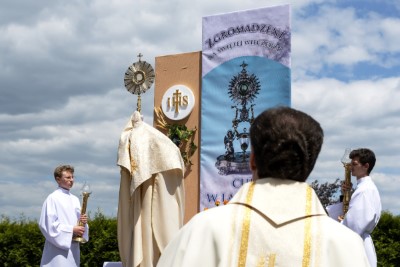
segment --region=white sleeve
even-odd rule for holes
[[[368,194],[368,191],[363,191],[353,195],[351,199],[349,209],[342,223],[351,229],[355,232],[362,236],[366,233],[370,234],[374,228],[376,224],[376,219],[377,215],[373,207],[375,205],[371,202],[375,200],[370,199],[372,196]]]
[[[43,205],[41,214],[39,222],[39,227],[46,240],[52,243],[53,245],[62,249],[68,250],[71,246],[72,239],[73,233],[73,225],[69,225],[61,223],[56,212],[55,203],[53,198],[50,197],[46,199]]]

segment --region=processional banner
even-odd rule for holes
[[[268,108],[280,105],[290,106],[291,96],[290,68],[291,60],[291,42],[290,9],[289,5],[278,6],[203,17],[202,26],[202,82],[201,105],[201,140],[200,163],[200,211],[218,205],[222,205],[228,201],[243,184],[252,180],[249,165],[250,146],[249,139],[249,127],[256,116]]]

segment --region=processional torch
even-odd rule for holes
[[[81,214],[85,214],[86,213],[87,203],[90,193],[91,195],[90,186],[85,182],[81,190],[82,197],[82,201]],[[81,236],[74,236],[72,240],[83,244],[87,242],[87,240]],[[84,226],[84,225],[79,219],[78,221],[78,225],[80,226]]]
[[[345,170],[344,183],[346,186],[347,184],[346,188],[343,192],[343,215],[339,216],[339,221],[343,220],[349,208],[349,206],[351,195],[351,188],[350,190],[351,182],[351,160],[349,156],[351,151],[351,148],[346,148],[345,151],[344,155],[342,157],[341,161],[343,164]]]

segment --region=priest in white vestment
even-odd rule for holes
[[[120,167],[121,176],[119,197],[118,216],[118,243],[121,260],[124,267],[150,267],[156,265],[161,254],[168,243],[183,225],[184,211],[184,165],[179,148],[165,135],[156,129],[142,121],[140,113],[135,111],[122,133],[120,138],[117,163]]]
[[[80,243],[72,241],[74,235],[82,236],[85,240],[89,241],[89,229],[87,223],[87,218],[86,214],[80,214],[81,208],[79,198],[70,193],[74,180],[73,174],[75,169],[69,165],[63,165],[56,168],[54,174],[56,180],[59,186],[56,190],[47,197],[43,205],[39,222],[39,227],[45,238],[45,243],[40,265],[42,267],[76,267],[80,266]],[[78,226],[79,219],[83,222],[84,226]]]
[[[196,267],[205,266],[209,267],[282,266],[358,267],[369,266],[361,238],[351,230],[329,218],[313,189],[305,182],[314,166],[323,142],[323,132],[318,122],[305,113],[286,107],[280,107],[265,111],[256,118],[251,126],[250,137],[252,150],[250,156],[250,167],[253,173],[253,181],[243,185],[227,205],[212,208],[196,215],[183,227],[163,252],[157,266],[162,267]]]

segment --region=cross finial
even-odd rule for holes
[[[141,57],[143,57],[143,56],[140,52],[137,57],[139,58],[139,63],[141,61]]]
[[[244,69],[249,65],[247,64],[243,61],[243,62],[240,66]]]

